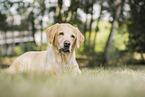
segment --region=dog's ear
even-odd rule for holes
[[[46,31],[50,44],[52,44],[56,33],[58,28],[59,23],[58,25],[58,23],[46,29]]]
[[[76,39],[77,43],[77,47],[79,50],[80,44],[82,44],[84,41],[84,37],[82,33],[80,32],[78,28],[75,28],[77,33],[77,41]]]

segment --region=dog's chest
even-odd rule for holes
[[[63,56],[56,58],[57,66],[61,68],[66,71],[72,67],[72,63],[71,58]]]

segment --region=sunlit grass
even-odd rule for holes
[[[5,73],[1,68],[0,73],[0,97],[145,97],[145,69],[141,70],[136,70],[124,68],[112,69],[114,68],[103,69],[105,68],[98,68],[93,70],[89,69],[81,69],[82,73],[81,75],[77,75],[75,76],[69,73],[66,73],[61,75],[55,76],[47,74],[34,72],[35,73],[25,73],[9,74]]]

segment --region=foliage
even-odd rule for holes
[[[1,13],[1,10],[0,12],[0,30],[5,31],[6,30],[8,25],[6,21],[7,17],[6,14]]]
[[[85,40],[82,46],[78,52],[80,54],[85,53],[94,54],[107,51],[108,50],[103,50],[108,46],[112,54],[112,51],[116,55],[115,51],[120,52],[126,49],[125,45],[128,37],[129,36],[128,48],[130,51],[142,53],[142,58],[145,51],[145,46],[142,46],[145,44],[144,37],[145,39],[144,28],[144,21],[145,14],[144,10],[145,10],[144,6],[145,2],[142,0],[86,0],[32,0],[34,1],[28,0],[0,0],[0,30],[5,33],[5,37],[8,30],[13,32],[18,31],[20,32],[27,31],[31,31],[34,41],[31,46],[31,50],[44,50],[49,46],[42,42],[43,33],[47,27],[56,23],[69,23],[79,28],[84,35],[85,36]],[[41,32],[41,41],[40,45],[36,45],[35,38],[36,32]],[[20,50],[24,52],[28,50],[25,44],[15,53],[20,53]],[[111,35],[111,41],[109,44],[109,30],[111,33],[112,29],[115,34]],[[116,18],[117,8],[121,8],[118,12],[120,13]],[[103,20],[107,17],[108,19],[105,23]],[[4,47],[8,47],[9,44],[5,44]],[[15,21],[17,20],[20,19],[20,22]],[[128,23],[128,28],[126,27]],[[6,37],[2,39],[6,39]]]
[[[22,51],[21,47],[19,46],[15,46],[15,55],[21,55]]]
[[[130,20],[128,24],[129,32],[129,40],[128,47],[130,51],[135,52],[145,53],[145,31],[144,33],[145,29],[145,21],[144,23],[145,19],[145,1],[141,0],[130,0],[130,4],[131,8],[130,13],[131,15]]]

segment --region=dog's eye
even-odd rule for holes
[[[64,33],[62,32],[60,32],[59,35],[64,35]]]
[[[75,36],[74,35],[71,36],[74,40]]]

